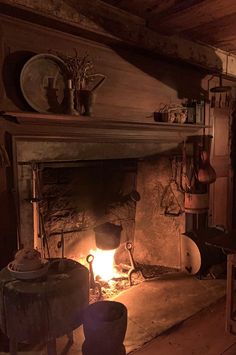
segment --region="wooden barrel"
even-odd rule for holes
[[[88,269],[82,265],[70,259],[65,259],[63,272],[59,271],[60,261],[54,260],[49,270],[47,277],[39,280],[32,280],[24,281],[14,279],[6,268],[0,272],[0,326],[4,334],[18,342],[25,342],[31,344],[54,339],[70,332],[82,324],[83,309],[88,305],[89,291],[89,280]]]
[[[208,211],[209,207],[209,197],[208,193],[199,194],[189,193],[185,193],[185,197],[184,204],[185,212],[188,213],[196,214],[205,213]]]

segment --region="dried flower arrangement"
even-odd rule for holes
[[[94,64],[92,59],[88,53],[83,54],[79,55],[76,49],[74,47],[74,54],[75,55],[71,56],[56,52],[59,58],[62,59],[65,64],[66,73],[67,79],[72,81],[72,86],[75,91],[75,108],[81,113],[81,106],[85,106],[89,103],[91,106],[91,98],[93,91],[101,85],[105,79],[104,75],[99,73],[95,73],[94,68]],[[89,91],[89,84],[94,81],[96,77],[102,77]],[[83,114],[87,115],[89,111],[86,107]],[[86,90],[86,104],[83,102],[85,95],[84,95]],[[80,94],[83,92],[83,95]]]
[[[81,56],[79,56],[77,51],[78,50],[74,49],[75,55],[73,56],[66,55],[58,52],[58,56],[64,61],[66,70],[66,74],[69,80],[70,79],[71,79],[73,83],[73,87],[78,90],[84,89],[91,80],[93,80],[94,69],[94,65],[92,60],[88,54],[87,53]]]

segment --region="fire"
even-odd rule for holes
[[[99,276],[102,280],[107,281],[118,275],[114,265],[114,255],[116,250],[104,250],[98,249],[94,250],[90,250],[90,255],[91,253],[94,257],[93,264],[92,263],[93,268],[94,276]]]

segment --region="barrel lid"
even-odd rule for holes
[[[193,240],[188,236],[183,234],[182,236],[181,234],[181,269],[189,274],[190,274],[194,275],[198,273],[201,267],[201,256],[200,251],[197,245],[194,240]]]

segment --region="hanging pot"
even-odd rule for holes
[[[110,250],[115,249],[120,246],[120,242],[122,227],[121,225],[116,225],[112,223],[108,222],[105,223],[100,225],[94,228],[95,235],[95,239],[97,248],[104,250]]]
[[[214,87],[210,89],[210,92],[214,94],[213,95],[211,101],[211,107],[215,107],[216,105],[216,101],[218,102],[218,106],[219,108],[227,106],[229,106],[229,103],[230,99],[229,94],[232,89],[231,86],[229,86],[223,85],[222,80],[222,75],[220,75],[219,78],[219,85]],[[227,66],[229,65],[226,65],[226,69],[227,71]],[[223,99],[224,97],[225,95],[225,100]],[[218,96],[218,101],[217,98],[217,94]],[[227,60],[228,62],[228,57]]]

